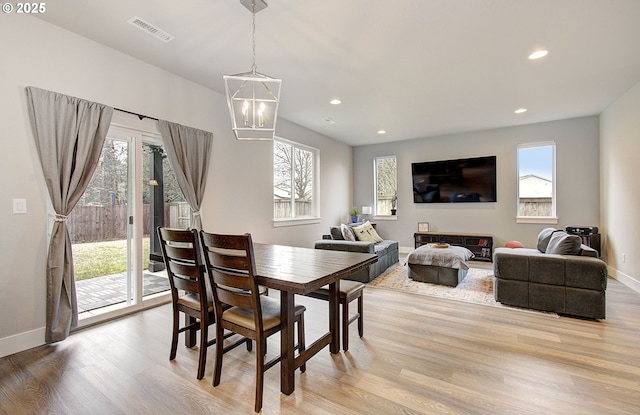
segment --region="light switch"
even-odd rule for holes
[[[25,199],[13,199],[13,213],[16,214],[26,214],[27,212],[27,200]]]

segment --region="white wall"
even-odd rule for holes
[[[640,293],[640,241],[637,237],[640,233],[640,190],[638,158],[640,154],[640,82],[605,110],[601,116],[601,142],[600,146],[601,158],[601,221],[604,231],[605,258],[611,274]]]
[[[318,148],[321,159],[321,222],[317,224],[278,228],[272,226],[272,151],[269,143],[237,142],[233,137],[224,96],[155,67],[27,15],[3,17],[0,27],[2,62],[0,69],[0,126],[4,148],[0,153],[1,190],[0,195],[0,227],[2,234],[0,247],[0,357],[44,343],[45,299],[45,265],[47,253],[47,217],[48,197],[27,114],[25,86],[34,86],[214,132],[213,154],[202,212],[205,229],[227,232],[253,232],[255,241],[311,247],[314,241],[343,215],[351,204],[352,153],[350,147],[281,119],[277,131],[279,135]],[[27,198],[28,214],[12,215],[13,198]]]
[[[421,139],[354,148],[354,201],[356,206],[373,205],[373,158],[377,156],[396,155],[398,166],[398,206],[397,221],[378,221],[378,228],[382,236],[398,240],[401,247],[413,248],[413,235],[417,230],[418,222],[429,222],[430,231],[493,234],[495,246],[503,246],[508,240],[518,240],[530,247],[535,247],[537,233],[546,226],[561,228],[571,225],[599,225],[599,121],[597,116],[581,118]],[[412,193],[411,162],[464,158],[497,155],[497,203],[443,204],[414,204]],[[557,213],[559,221],[558,225],[526,224],[516,224],[517,186],[517,144],[555,140],[557,164]]]

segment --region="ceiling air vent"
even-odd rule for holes
[[[161,40],[166,43],[167,43],[174,39],[175,37],[141,18],[136,16],[135,16],[128,20],[128,24],[129,23],[141,30]]]

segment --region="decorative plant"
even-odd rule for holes
[[[397,201],[397,190],[393,195],[391,200],[392,208],[395,209],[396,209]]]
[[[359,210],[355,207],[354,207],[349,211],[349,215],[352,216],[359,216]]]

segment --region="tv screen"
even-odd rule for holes
[[[414,203],[458,203],[481,202],[496,202],[496,156],[484,156],[486,157],[412,163],[412,172]]]

